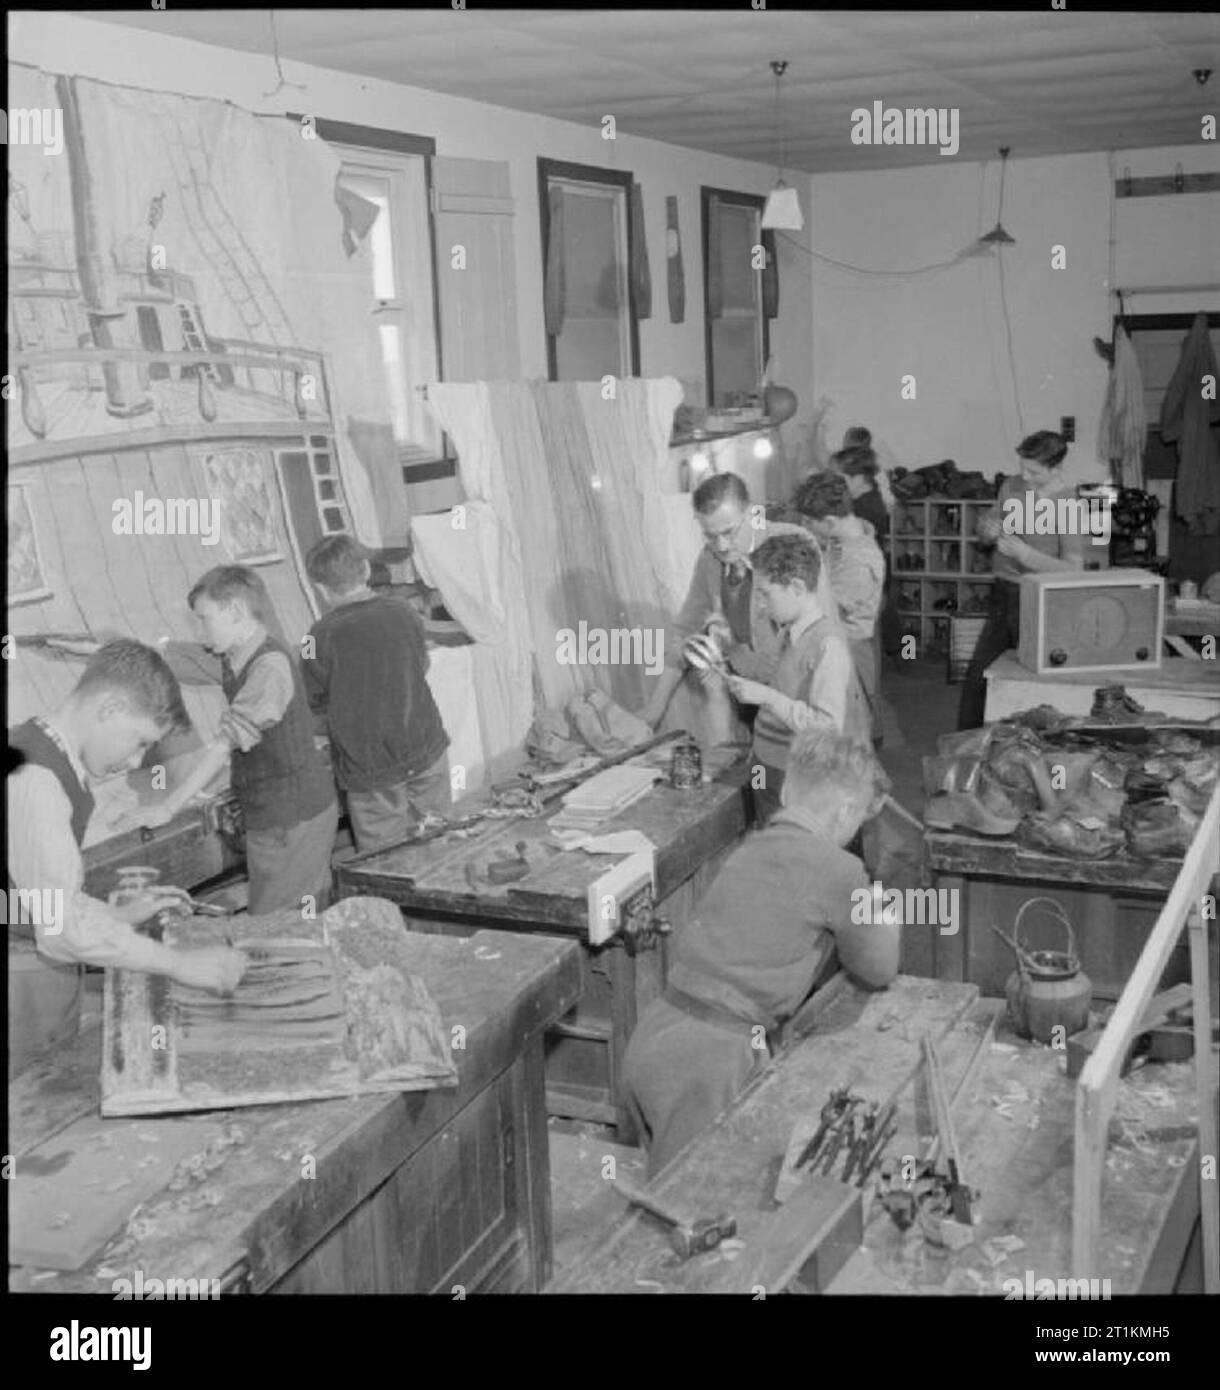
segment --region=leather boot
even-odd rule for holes
[[[1026,818],[1021,825],[1021,840],[1030,847],[1066,857],[1091,860],[1108,857],[1124,846],[1127,838],[1122,831],[1092,817],[1079,818],[1071,814],[1058,816],[1039,813]]]
[[[1168,801],[1132,803],[1123,810],[1122,821],[1131,853],[1140,857],[1163,856],[1179,857],[1185,853],[1190,841],[1190,832],[1176,805]]]
[[[978,796],[962,792],[939,792],[930,798],[925,809],[924,818],[927,827],[939,829],[959,829],[987,836],[1008,837],[1016,831],[1020,823],[1019,816],[1002,817],[989,810]]]
[[[1120,723],[1129,721],[1132,716],[1143,715],[1144,707],[1132,699],[1121,684],[1109,684],[1096,688],[1090,716],[1096,720]]]

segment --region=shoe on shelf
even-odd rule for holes
[[[1095,817],[1081,817],[1071,814],[1058,816],[1039,813],[1027,817],[1021,825],[1021,839],[1028,847],[1070,858],[1093,860],[1111,856],[1125,845],[1127,838],[1121,830]]]
[[[937,792],[929,799],[925,808],[924,821],[929,828],[948,830],[963,830],[991,837],[1009,837],[1014,834],[1020,824],[1019,816],[1001,816],[990,810],[980,797],[969,792]]]
[[[1190,827],[1183,817],[1178,806],[1169,800],[1128,804],[1122,811],[1122,823],[1131,852],[1139,857],[1168,856],[1179,857],[1184,855],[1192,837]]]
[[[1143,706],[1131,698],[1122,684],[1107,684],[1095,689],[1091,713],[1091,718],[1116,722],[1124,722],[1132,716],[1142,715],[1145,711]]]

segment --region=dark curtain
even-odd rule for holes
[[[544,290],[544,312],[546,333],[551,336],[559,336],[563,329],[566,293],[564,258],[564,208],[562,188],[551,186],[548,193],[549,225]]]
[[[707,313],[709,318],[719,318],[723,311],[723,291],[720,212],[720,199],[715,195],[710,195],[707,204],[707,256],[706,273],[707,295]]]
[[[770,230],[763,230],[761,239],[765,254],[766,262],[762,275],[762,307],[765,318],[772,320],[778,316],[779,302],[778,266],[775,233]]]
[[[630,282],[636,317],[642,319],[651,317],[652,307],[652,291],[650,270],[644,222],[642,190],[638,182],[633,181],[630,191],[631,247]]]

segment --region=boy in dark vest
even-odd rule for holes
[[[21,761],[7,779],[10,1077],[47,1047],[72,1039],[79,1020],[80,964],[163,974],[189,985],[225,994],[235,988],[245,968],[246,956],[227,947],[189,950],[170,948],[136,932],[134,927],[181,898],[181,889],[153,888],[138,899],[116,907],[85,894],[81,848],[95,801],[88,783],[140,767],[147,750],[173,729],[190,727],[177,681],[159,653],[134,641],[115,641],[100,648],[89,660],[81,680],[62,706],[44,718],[32,719],[9,732],[9,747]],[[23,914],[21,904],[39,911]]]
[[[769,1059],[769,1036],[796,1013],[837,961],[860,985],[879,990],[894,980],[899,964],[899,925],[854,910],[874,893],[861,861],[845,848],[864,820],[875,812],[886,782],[871,750],[825,727],[798,734],[789,750],[780,810],[765,828],[752,833],[734,850],[671,945],[671,966],[665,993],[643,1011],[624,1057],[623,1076],[628,1105],[645,1138],[652,1177],[721,1113]]]
[[[307,557],[307,571],[330,609],[311,629],[301,665],[312,710],[325,715],[337,784],[346,795],[353,834],[362,853],[404,840],[429,812],[445,817],[452,803],[447,751],[449,740],[426,678],[429,662],[424,625],[403,599],[375,594],[369,586],[370,566],[362,548],[352,537],[340,534],[321,539]]]
[[[208,746],[190,775],[143,821],[149,825],[166,824],[229,763],[232,788],[244,815],[250,914],[259,915],[285,909],[302,910],[308,897],[319,914],[328,903],[331,885],[331,859],[338,822],[338,808],[331,772],[315,747],[312,720],[300,670],[288,646],[270,635],[264,622],[270,613],[270,598],[256,573],[242,566],[221,566],[206,573],[189,592],[188,601],[203,630],[205,646],[221,657],[222,687],[229,706],[220,722],[221,737]]]
[[[821,555],[811,536],[783,535],[767,539],[754,554],[755,586],[762,596],[770,617],[781,633],[779,661],[765,684],[736,675],[728,676],[729,690],[741,704],[758,706],[753,738],[751,787],[756,822],[765,823],[778,808],[789,746],[796,731],[823,726],[867,747],[871,745],[871,716],[840,620],[831,605],[824,601]]]

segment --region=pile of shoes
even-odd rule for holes
[[[990,500],[996,496],[997,486],[980,472],[960,473],[954,460],[948,459],[939,463],[911,471],[898,467],[893,470],[890,479],[890,487],[895,497],[902,501],[912,501],[930,497],[961,499]]]
[[[1071,858],[1097,860],[1125,849],[1134,856],[1180,856],[1186,851],[1220,778],[1220,749],[1182,731],[1150,730],[1136,744],[1085,727],[1094,721],[1073,721],[1047,705],[1000,723],[941,737],[937,756],[924,758],[925,823],[930,827],[1015,839],[1026,847]],[[1121,686],[1118,695],[1109,697],[1114,713],[1120,713]]]

